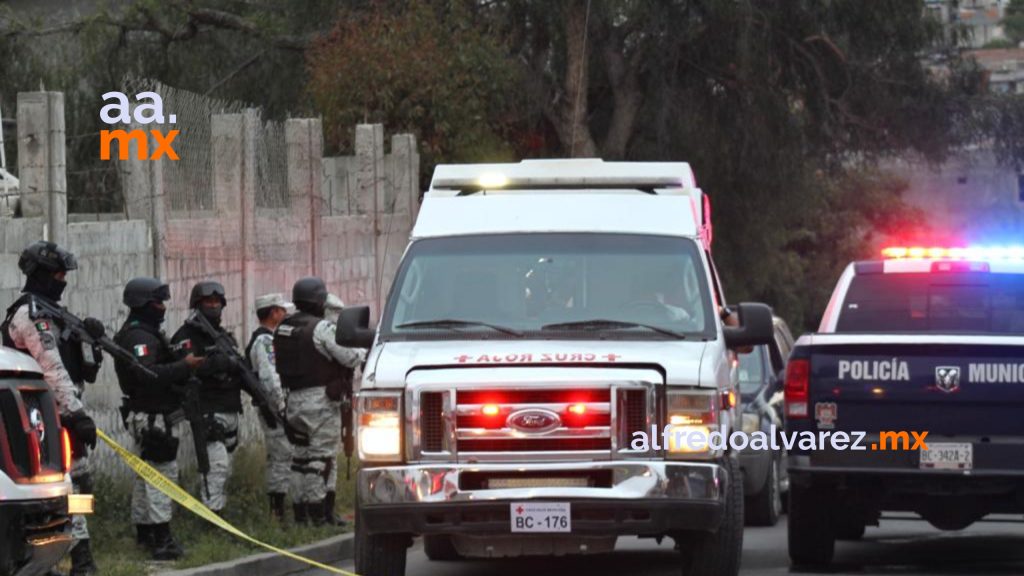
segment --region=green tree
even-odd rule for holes
[[[913,151],[938,160],[957,139],[957,125],[970,115],[963,70],[955,68],[946,81],[931,75],[920,59],[938,40],[941,26],[924,16],[923,2],[837,0],[831,3],[784,1],[768,7],[756,2],[623,2],[572,0],[558,5],[528,0],[497,2],[510,52],[526,63],[527,86],[558,138],[545,154],[689,161],[712,200],[716,257],[732,298],[770,301],[798,327],[813,328],[841,266],[853,256],[872,256],[875,234],[920,223],[918,217],[899,202],[900,186],[873,171],[874,159]]]
[[[1006,8],[1004,17],[1001,21],[1005,35],[1012,41],[1015,46],[1024,40],[1024,0],[1011,0]]]
[[[39,90],[40,86],[65,93],[68,170],[69,208],[74,211],[119,211],[122,202],[116,165],[98,160],[101,94],[120,89],[126,75],[151,78],[198,93],[262,106],[266,115],[277,118],[292,114],[314,114],[306,89],[305,52],[311,42],[329,27],[337,10],[335,0],[314,0],[286,5],[268,0],[138,0],[131,2],[102,2],[79,9],[61,11],[26,8],[16,10],[0,4],[0,98],[5,114],[13,118],[17,92]],[[16,165],[16,146],[12,138],[7,148],[9,163]]]
[[[475,25],[471,2],[414,2],[406,3],[375,2],[365,8],[342,9],[331,32],[316,42],[308,54],[309,92],[324,119],[329,149],[350,151],[353,125],[362,122],[382,122],[388,132],[411,131],[417,135],[427,175],[437,162],[512,159],[513,151],[507,140],[514,120],[511,115],[518,93],[517,70],[497,40]]]

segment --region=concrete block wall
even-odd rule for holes
[[[63,302],[71,311],[80,316],[94,316],[102,321],[111,337],[120,329],[127,317],[128,310],[122,303],[123,288],[127,281],[138,276],[152,275],[153,261],[149,226],[145,220],[123,220],[119,221],[73,223],[68,225],[66,246],[78,257],[79,269],[68,276],[68,285]],[[84,400],[97,425],[123,445],[131,441],[123,427],[118,410],[121,403],[121,395],[114,369],[114,360],[105,354],[97,383],[86,385]],[[96,469],[122,475],[131,473],[110,450],[100,449],[93,453],[92,460]]]
[[[39,217],[33,218],[0,218],[0,312],[5,311],[18,297],[24,284],[24,277],[17,266],[18,259],[21,252],[28,244],[37,240],[43,239],[47,228],[46,219]]]
[[[166,160],[154,162],[124,161],[119,164],[129,221],[105,215],[67,215],[63,183],[65,169],[62,146],[63,108],[59,97],[49,95],[24,99],[19,116],[30,114],[40,134],[24,144],[32,148],[18,158],[32,163],[19,169],[45,185],[28,191],[31,209],[26,218],[0,218],[0,304],[4,308],[18,296],[24,280],[17,269],[18,254],[28,243],[42,238],[53,239],[77,254],[81,268],[70,276],[65,304],[76,314],[100,318],[113,335],[128,315],[120,300],[125,282],[138,275],[156,275],[169,284],[172,296],[164,329],[171,336],[187,318],[189,293],[196,282],[215,279],[225,286],[228,301],[223,323],[243,347],[257,324],[253,307],[255,297],[269,291],[290,294],[293,283],[303,276],[318,275],[348,304],[369,304],[375,319],[406,244],[418,205],[418,157],[412,135],[392,137],[388,154],[381,125],[357,126],[356,156],[323,159],[322,125],[318,119],[296,119],[285,121],[282,146],[257,146],[256,138],[267,137],[257,110],[212,116],[210,146],[214,197],[213,210],[179,212],[172,209],[167,194]],[[256,207],[257,153],[285,149],[289,206],[274,209]],[[101,427],[121,442],[129,442],[117,412],[121,394],[108,356],[97,384],[87,387],[86,401]],[[247,400],[240,442],[262,442],[259,423]],[[105,449],[96,453],[99,474],[131,474]],[[187,430],[183,429],[180,460],[188,466],[195,460]]]
[[[323,218],[321,242],[323,258],[321,275],[331,292],[339,296],[346,305],[367,304],[371,306],[371,312],[377,313],[377,290],[373,256],[374,246],[373,223],[372,218],[367,216],[332,216]]]

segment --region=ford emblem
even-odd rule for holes
[[[32,408],[29,413],[29,422],[31,427],[36,433],[38,441],[41,443],[45,440],[45,425],[42,413],[36,408]]]
[[[558,414],[549,410],[541,409],[525,409],[514,412],[510,414],[506,422],[508,427],[523,433],[530,434],[543,434],[554,430],[560,427],[562,423]]]

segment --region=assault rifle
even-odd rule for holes
[[[207,448],[207,436],[206,423],[200,399],[200,392],[201,382],[196,376],[192,376],[187,380],[184,391],[182,407],[168,416],[168,422],[172,427],[183,420],[188,420],[192,435],[196,454],[198,471],[202,476],[208,495],[207,476],[210,470],[210,463]]]
[[[65,307],[58,306],[41,298],[33,297],[29,299],[31,319],[47,317],[58,319],[63,326],[62,338],[66,338],[69,333],[74,333],[82,342],[91,346],[97,346],[117,360],[130,364],[136,369],[150,378],[156,379],[158,375],[140,362],[133,354],[121,347],[105,335],[94,337],[87,328],[84,321],[68,311]]]
[[[187,322],[200,330],[215,342],[208,351],[223,355],[229,362],[241,379],[242,387],[253,399],[256,406],[268,427],[272,429],[282,426],[289,440],[296,445],[309,445],[309,436],[293,429],[287,422],[283,416],[272,409],[271,401],[248,362],[238,351],[232,337],[226,332],[215,328],[206,317],[197,311],[194,311]]]

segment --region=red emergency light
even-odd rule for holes
[[[884,248],[881,253],[885,259],[937,259],[960,260],[1024,260],[1024,246],[988,247],[973,246],[969,247],[954,247],[895,246]]]

